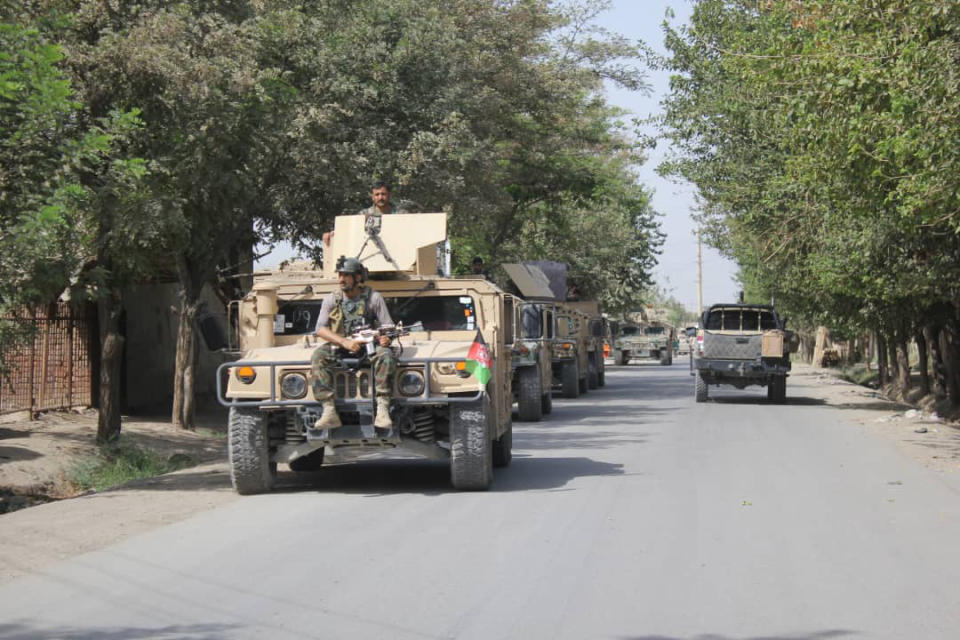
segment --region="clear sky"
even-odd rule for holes
[[[679,184],[660,178],[655,171],[656,166],[664,157],[667,150],[662,140],[657,148],[650,151],[648,161],[637,170],[641,179],[653,192],[653,206],[662,216],[661,220],[666,239],[655,275],[657,284],[692,311],[697,309],[697,250],[694,223],[691,216],[695,203],[695,188],[689,184]],[[692,7],[690,0],[613,0],[611,9],[599,17],[599,25],[633,40],[640,40],[664,54],[662,25],[667,7],[673,8],[672,24],[682,24],[688,20]],[[735,300],[738,287],[734,279],[736,266],[709,247],[703,246],[703,305]],[[649,71],[647,79],[653,90],[650,96],[608,87],[608,100],[642,118],[659,113],[661,99],[668,93],[669,77],[667,73]],[[258,266],[272,266],[291,256],[290,246],[281,244],[269,255],[258,261]]]
[[[695,206],[695,188],[689,183],[678,184],[659,177],[655,171],[656,166],[665,156],[668,146],[661,140],[656,149],[650,151],[648,161],[637,169],[641,179],[654,193],[653,208],[662,215],[661,224],[667,237],[655,276],[658,284],[692,311],[697,309],[697,250],[694,223],[690,215]],[[668,20],[675,26],[688,21],[692,8],[691,0],[613,0],[611,9],[599,18],[600,26],[634,40],[641,40],[660,53],[665,53],[662,24],[668,7],[673,10],[674,16]],[[736,264],[703,245],[703,304],[734,301],[739,288],[735,280]],[[669,92],[669,73],[648,71],[648,82],[653,90],[650,96],[608,87],[608,100],[644,119],[660,112],[660,102]]]

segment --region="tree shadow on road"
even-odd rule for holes
[[[190,625],[184,624],[153,627],[132,627],[128,626],[75,628],[71,627],[52,627],[34,628],[24,623],[0,623],[0,637],[9,640],[45,640],[52,638],[67,640],[135,640],[181,638],[202,638],[206,640],[227,640],[236,636],[236,631],[240,625],[207,623]]]
[[[842,629],[830,629],[832,630],[817,631],[805,633],[770,634],[743,636],[733,636],[709,633],[692,636],[655,635],[623,636],[621,640],[826,640],[848,636],[861,635],[860,632]]]

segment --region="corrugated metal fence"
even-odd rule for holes
[[[0,383],[0,414],[29,410],[38,411],[90,405],[92,389],[91,324],[83,311],[72,309],[68,302],[49,306],[22,310],[2,317],[4,321],[37,328],[32,342],[7,349],[3,359],[9,370]]]

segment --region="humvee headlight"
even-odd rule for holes
[[[407,370],[401,374],[398,383],[398,389],[401,394],[408,397],[417,396],[421,395],[424,391],[425,385],[424,377],[419,371]]]
[[[573,348],[573,344],[569,342],[566,342],[561,344],[562,349],[567,350],[572,350]]]
[[[249,366],[243,366],[236,369],[236,377],[241,383],[248,384],[253,383],[256,378],[256,372],[254,368]]]
[[[281,390],[283,397],[291,399],[298,399],[306,396],[307,384],[306,377],[300,373],[288,373],[281,380]]]

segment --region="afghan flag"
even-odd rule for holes
[[[466,370],[477,378],[482,385],[486,385],[491,377],[491,372],[492,360],[489,350],[479,329],[478,328],[475,339],[468,353],[466,363]]]

